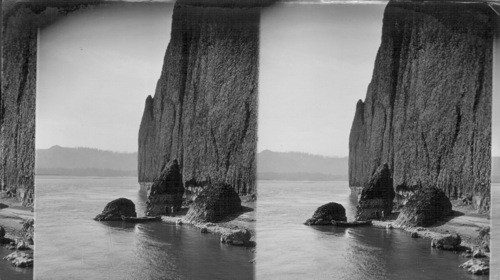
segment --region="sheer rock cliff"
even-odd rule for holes
[[[257,117],[258,63],[260,8],[269,1],[228,1],[210,2],[181,0],[177,2],[174,9],[170,42],[166,51],[163,68],[154,96],[147,97],[139,133],[139,182],[153,182],[168,161],[177,159],[181,168],[184,186],[188,192],[216,183],[228,183],[240,194],[255,193],[256,169],[255,165]]]
[[[394,187],[397,194],[403,196],[417,189],[435,186],[442,189],[449,198],[472,194],[474,206],[481,211],[488,211],[490,204],[492,73],[492,55],[495,15],[487,5],[477,4],[398,2],[391,1],[387,6],[384,15],[381,45],[377,54],[371,83],[369,84],[365,100],[357,103],[349,140],[349,182],[351,186],[366,186],[371,176],[378,166],[387,162],[392,173]]]

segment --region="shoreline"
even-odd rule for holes
[[[256,224],[255,213],[256,201],[249,201],[251,200],[243,201],[243,199],[241,205],[243,210],[228,217],[222,221],[214,223],[208,222],[194,222],[188,221],[184,218],[186,211],[180,211],[183,213],[172,216],[161,216],[162,222],[170,224],[181,225],[185,224],[196,228],[200,230],[206,229],[206,233],[215,234],[221,236],[229,234],[239,230],[248,230],[251,234],[250,242],[255,245],[256,239],[255,240],[256,232]],[[256,246],[240,246],[242,247],[251,248]],[[185,207],[184,210],[188,210]]]
[[[0,204],[8,207],[0,208],[0,226],[4,228],[6,232],[5,237],[13,239],[18,238],[23,238],[24,236],[22,230],[23,226],[23,222],[34,218],[34,211],[33,207],[28,207],[22,206],[22,203],[18,201],[14,198],[0,198]]]
[[[383,221],[373,220],[373,226],[381,228],[386,228],[390,223],[394,229],[395,228],[401,229],[409,233],[417,232],[420,237],[431,239],[441,237],[447,234],[451,234],[455,233],[461,236],[462,241],[461,245],[471,248],[480,246],[482,240],[479,239],[479,230],[486,227],[491,227],[491,219],[489,215],[483,214],[478,214],[477,211],[468,206],[460,205],[457,200],[452,200],[452,208],[455,215],[449,216],[446,220],[439,221],[435,224],[427,227],[399,227],[393,224],[397,218],[397,212],[393,213],[390,218]]]
[[[32,220],[33,222],[34,215],[34,211],[33,207],[25,207],[15,198],[8,198],[2,197],[0,200],[2,207],[0,210],[0,227],[4,228],[5,232],[5,236],[0,239],[0,243],[8,253],[8,254],[0,256],[0,267],[14,266],[17,269],[33,269],[33,264],[34,244],[30,244],[28,241],[27,234],[23,229],[25,222]],[[15,277],[15,271],[13,271],[13,276]]]

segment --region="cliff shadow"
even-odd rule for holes
[[[242,205],[240,211],[228,216],[221,220],[216,223],[223,223],[230,222],[247,213],[253,212],[255,209],[251,207],[245,206]]]
[[[448,216],[442,219],[438,220],[430,226],[432,227],[436,227],[445,225],[451,221],[453,219],[457,217],[465,215],[465,213],[456,210],[452,210],[452,213]]]

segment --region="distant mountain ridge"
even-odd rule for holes
[[[331,157],[300,152],[276,152],[267,150],[258,153],[257,170],[259,180],[281,180],[300,181],[298,180],[311,181],[348,180],[348,157]],[[500,157],[492,157],[491,161],[492,163],[492,182],[496,183],[500,183]]]
[[[47,149],[37,149],[36,154],[35,165],[36,175],[59,175],[82,176],[137,176],[137,153],[128,153],[107,151],[94,148],[88,148],[82,147],[74,148],[62,147],[57,145]]]
[[[267,150],[258,153],[257,170],[259,180],[301,180],[316,181],[339,180],[347,180],[348,172],[348,157],[332,157],[310,154],[299,152],[275,152]]]

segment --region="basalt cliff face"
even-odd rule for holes
[[[35,136],[35,101],[36,79],[37,31],[30,15],[31,9],[20,9],[9,15],[4,14],[2,25],[2,78],[0,104],[0,189],[18,197],[26,205],[32,204],[34,192]]]
[[[7,0],[2,2],[2,25],[1,44],[2,66],[0,105],[0,190],[16,196],[25,205],[32,205],[34,197],[35,143],[36,75],[37,51],[37,36],[38,28],[46,25],[65,15],[70,12],[86,6],[99,4],[100,0],[62,1],[51,0],[39,1],[25,1]]]
[[[405,3],[389,2],[384,15],[382,41],[377,55],[372,79],[364,103],[360,100],[356,106],[356,111],[350,134],[349,153],[349,181],[351,186],[365,186],[373,173],[381,164],[387,163],[392,173],[394,189],[401,196],[415,189],[434,186],[442,189],[449,198],[472,194],[475,207],[481,211],[487,211],[490,205],[491,137],[492,66],[493,31],[495,16],[488,6],[480,4],[424,3]]]
[[[255,193],[255,165],[257,118],[258,61],[260,8],[267,1],[214,1],[210,3],[199,1],[179,1],[176,4],[173,15],[171,38],[165,55],[162,73],[159,79],[154,97],[147,98],[139,133],[139,182],[153,182],[168,161],[178,159],[185,188],[189,191],[215,183],[228,183],[240,194]]]

